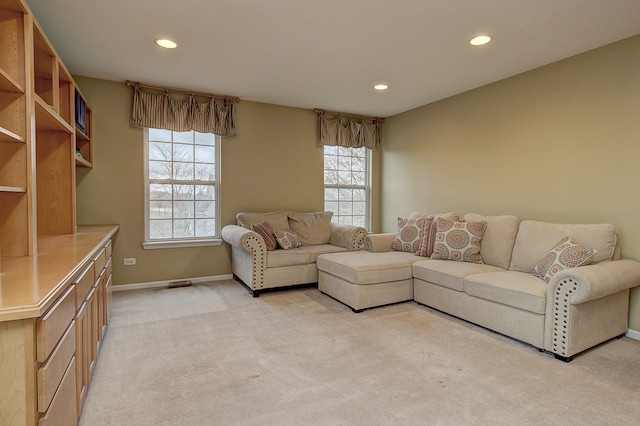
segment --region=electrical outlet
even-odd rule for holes
[[[124,261],[124,265],[128,266],[129,265],[136,265],[136,258],[125,258]]]

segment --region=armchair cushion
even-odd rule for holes
[[[305,213],[300,213],[292,212],[288,213],[289,225],[290,229],[297,234],[302,245],[325,244],[329,243],[331,235],[331,219],[334,213],[326,210],[325,212]]]

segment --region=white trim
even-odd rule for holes
[[[630,338],[637,340],[640,340],[640,331],[632,330],[633,329],[628,329],[625,335]]]
[[[213,246],[218,246],[222,244],[222,240],[217,238],[213,238],[211,239],[200,239],[170,240],[150,241],[146,241],[142,243],[143,249],[158,249],[181,248],[190,247]]]
[[[178,278],[171,280],[156,281],[152,282],[138,283],[115,285],[112,286],[114,292],[117,291],[124,291],[145,289],[166,287],[173,281],[190,280],[194,284],[216,281],[222,281],[234,278],[232,274],[226,274],[224,275],[210,276],[190,278]]]

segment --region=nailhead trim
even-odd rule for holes
[[[553,352],[563,356],[567,357],[568,335],[567,325],[570,308],[570,304],[569,300],[571,295],[577,290],[577,282],[570,278],[561,281],[558,285],[554,299],[553,320]]]

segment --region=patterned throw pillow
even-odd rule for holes
[[[301,242],[298,237],[296,233],[290,230],[284,230],[280,231],[276,231],[275,236],[279,246],[285,250],[301,247]]]
[[[437,222],[430,220],[426,220],[423,229],[423,235],[419,249],[416,253],[416,255],[425,257],[429,257],[432,255],[435,242],[436,233],[437,227]]]
[[[480,255],[480,250],[481,242],[487,225],[486,221],[476,222],[452,221],[453,220],[439,218],[437,221],[437,226],[435,242],[433,252],[431,259],[451,260],[475,263],[484,263]]]
[[[266,245],[267,250],[271,251],[277,249],[278,243],[275,237],[273,228],[266,220],[257,224],[252,224],[252,230],[260,235],[263,239]]]
[[[588,248],[578,244],[568,236],[561,240],[548,252],[543,257],[536,265],[534,269],[533,274],[549,283],[552,277],[557,273],[565,269],[577,267],[588,263],[598,250]]]
[[[392,250],[397,251],[416,253],[419,250],[423,235],[424,224],[427,219],[422,218],[418,219],[408,219],[398,218],[398,231],[392,244]]]

